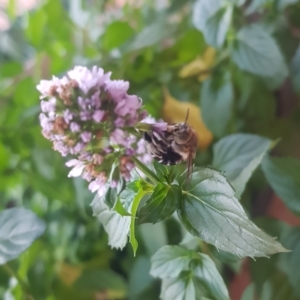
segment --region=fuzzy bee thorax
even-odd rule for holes
[[[198,141],[196,133],[189,125],[185,123],[179,123],[172,125],[168,125],[167,131],[163,131],[159,132],[154,130],[145,133],[144,136],[148,150],[155,160],[163,164],[170,165],[178,164],[184,161],[188,162],[188,166],[195,157],[197,148]]]

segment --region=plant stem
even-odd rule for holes
[[[25,294],[27,298],[26,299],[34,300],[33,296],[30,293],[30,288],[28,284],[21,278],[19,274],[12,269],[9,265],[7,263],[3,265],[3,269],[12,277],[15,277],[20,285],[24,294]]]
[[[138,247],[138,243],[135,237],[135,223],[136,215],[139,204],[145,193],[143,190],[144,189],[140,189],[138,193],[136,195],[133,201],[131,213],[132,217],[131,215],[130,231],[129,238],[130,238],[130,242],[132,246],[134,254],[134,256],[136,255],[136,251]]]
[[[148,176],[148,177],[152,182],[156,184],[161,181],[156,175],[154,172],[153,172],[140,161],[135,157],[133,155],[132,159],[137,166],[144,174]]]

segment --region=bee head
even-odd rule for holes
[[[186,124],[186,122],[182,123],[179,123],[174,129],[174,139],[176,143],[181,144],[182,144],[188,141],[190,137],[190,126]]]

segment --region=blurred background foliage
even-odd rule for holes
[[[183,121],[187,106],[191,108],[189,123],[196,129],[200,142],[196,165],[210,164],[212,160],[212,147],[221,137],[238,132],[254,133],[273,139],[282,138],[273,151],[274,155],[299,157],[300,143],[300,46],[300,2],[293,0],[257,0],[247,1],[235,0],[224,2],[220,1],[162,0],[153,1],[125,0],[82,1],[78,0],[24,1],[0,1],[0,209],[22,206],[31,210],[46,222],[47,228],[43,236],[18,258],[0,267],[0,299],[7,299],[85,300],[120,299],[159,299],[160,283],[149,275],[151,255],[164,244],[178,244],[183,236],[179,223],[174,218],[154,225],[144,224],[138,227],[139,250],[135,259],[129,245],[122,251],[110,250],[106,233],[92,214],[90,204],[93,197],[82,180],[67,178],[68,171],[64,164],[65,160],[52,150],[49,142],[42,137],[38,119],[39,109],[39,97],[36,86],[39,81],[53,75],[60,76],[76,65],[98,66],[112,72],[112,78],[129,80],[131,93],[139,95],[152,116],[172,122]],[[300,299],[300,259],[299,226],[300,197],[299,193],[300,173],[296,174],[297,180],[292,191],[298,203],[289,204],[288,196],[285,204],[273,193],[259,168],[249,182],[241,200],[248,213],[256,223],[270,234],[279,237],[284,246],[294,251],[289,254],[274,255],[271,259],[239,260],[203,244],[203,251],[211,255],[228,286],[233,300],[267,299],[278,300]],[[221,11],[211,20],[206,20],[214,5]],[[287,178],[283,171],[282,180]],[[228,14],[231,20],[228,25]]]

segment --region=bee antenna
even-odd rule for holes
[[[189,115],[189,107],[187,110],[186,118],[184,123],[186,123],[188,119]]]

